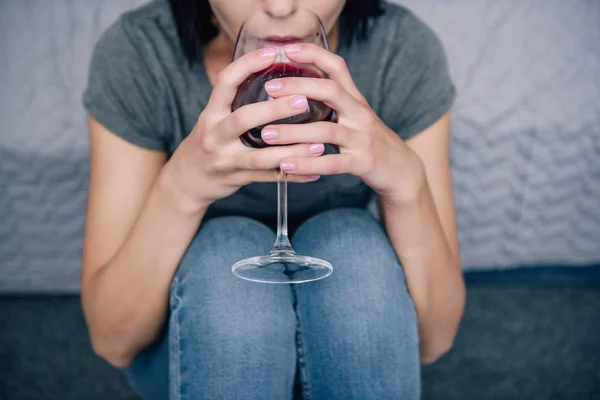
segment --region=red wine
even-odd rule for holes
[[[270,100],[264,86],[268,80],[289,77],[298,77],[323,78],[324,76],[317,71],[292,64],[278,63],[271,66],[248,77],[239,87],[232,105],[232,112],[240,107],[250,104]],[[322,102],[316,100],[308,99],[308,108],[306,112],[287,118],[271,122],[274,124],[301,124],[327,120],[331,120],[333,114],[333,110]],[[251,147],[261,148],[269,146],[261,139],[261,131],[264,126],[260,126],[252,129],[242,135],[240,138],[244,144]]]

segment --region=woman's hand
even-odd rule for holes
[[[253,149],[243,145],[239,138],[240,135],[252,128],[305,112],[308,100],[302,95],[284,95],[272,101],[246,105],[231,113],[231,107],[239,85],[251,74],[262,70],[273,63],[276,53],[275,49],[268,48],[246,54],[225,68],[219,75],[208,104],[199,117],[193,130],[177,149],[165,168],[165,173],[172,185],[194,206],[207,207],[211,202],[232,194],[242,186],[254,182],[272,182],[277,180],[276,170],[283,159],[290,158],[298,160],[321,155],[324,150],[322,143],[305,143],[288,146],[274,146],[262,149]],[[297,174],[289,178],[293,182],[308,182],[318,179],[318,176],[304,176]]]
[[[312,158],[292,156],[285,158],[279,166],[291,176],[298,175],[327,175],[348,173],[359,177],[379,194],[382,200],[391,203],[404,203],[412,200],[417,196],[425,181],[424,169],[419,158],[403,141],[397,134],[387,127],[370,107],[355,85],[342,58],[317,46],[310,44],[293,44],[284,48],[288,58],[299,63],[314,64],[328,75],[329,79],[297,78],[288,78],[278,79],[267,82],[266,89],[271,97],[281,99],[287,98],[291,95],[304,95],[309,98],[322,101],[337,111],[338,123],[320,122],[303,125],[267,125],[262,132],[262,139],[269,144],[326,143],[337,144],[340,148],[340,154]]]

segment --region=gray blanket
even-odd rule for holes
[[[459,95],[454,110],[452,158],[462,257],[466,269],[509,268],[520,265],[581,265],[600,261],[600,45],[600,0],[478,0],[403,0],[438,32],[447,50]],[[77,292],[88,173],[88,144],[84,113],[80,101],[92,48],[100,33],[123,11],[145,1],[141,0],[32,0],[0,2],[0,201],[0,292]]]

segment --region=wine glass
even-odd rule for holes
[[[293,77],[327,78],[325,73],[313,65],[293,63],[285,54],[283,46],[295,43],[312,43],[329,50],[325,30],[317,15],[307,9],[297,9],[285,17],[274,17],[262,11],[253,14],[243,25],[238,36],[234,53],[234,60],[249,52],[268,47],[277,49],[277,54],[274,64],[260,72],[251,75],[239,87],[231,111],[248,104],[272,100],[268,95],[264,86],[267,81],[278,78]],[[269,254],[250,258],[239,261],[233,265],[232,271],[236,276],[251,281],[267,283],[299,283],[313,281],[327,277],[332,273],[333,267],[329,262],[316,258],[296,254],[289,241],[287,226],[287,174],[279,170],[278,179],[278,202],[277,237],[273,247]],[[271,124],[299,124],[333,119],[334,111],[323,102],[308,99],[308,108],[304,113],[273,122]],[[261,148],[269,146],[261,139],[261,131],[264,126],[259,126],[243,134],[240,138],[247,146]]]

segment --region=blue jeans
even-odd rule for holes
[[[301,225],[291,241],[298,253],[327,259],[334,267],[334,273],[324,280],[297,285],[270,285],[244,281],[231,274],[231,264],[243,258],[268,253],[275,238],[273,231],[261,223],[245,217],[224,217],[210,220],[203,225],[184,256],[171,286],[170,315],[164,336],[154,345],[142,352],[125,372],[134,388],[146,399],[210,399],[279,400],[292,399],[296,376],[301,385],[302,399],[326,400],[417,399],[420,393],[420,369],[417,319],[398,259],[382,227],[366,211],[357,209],[337,209],[314,216]]]

